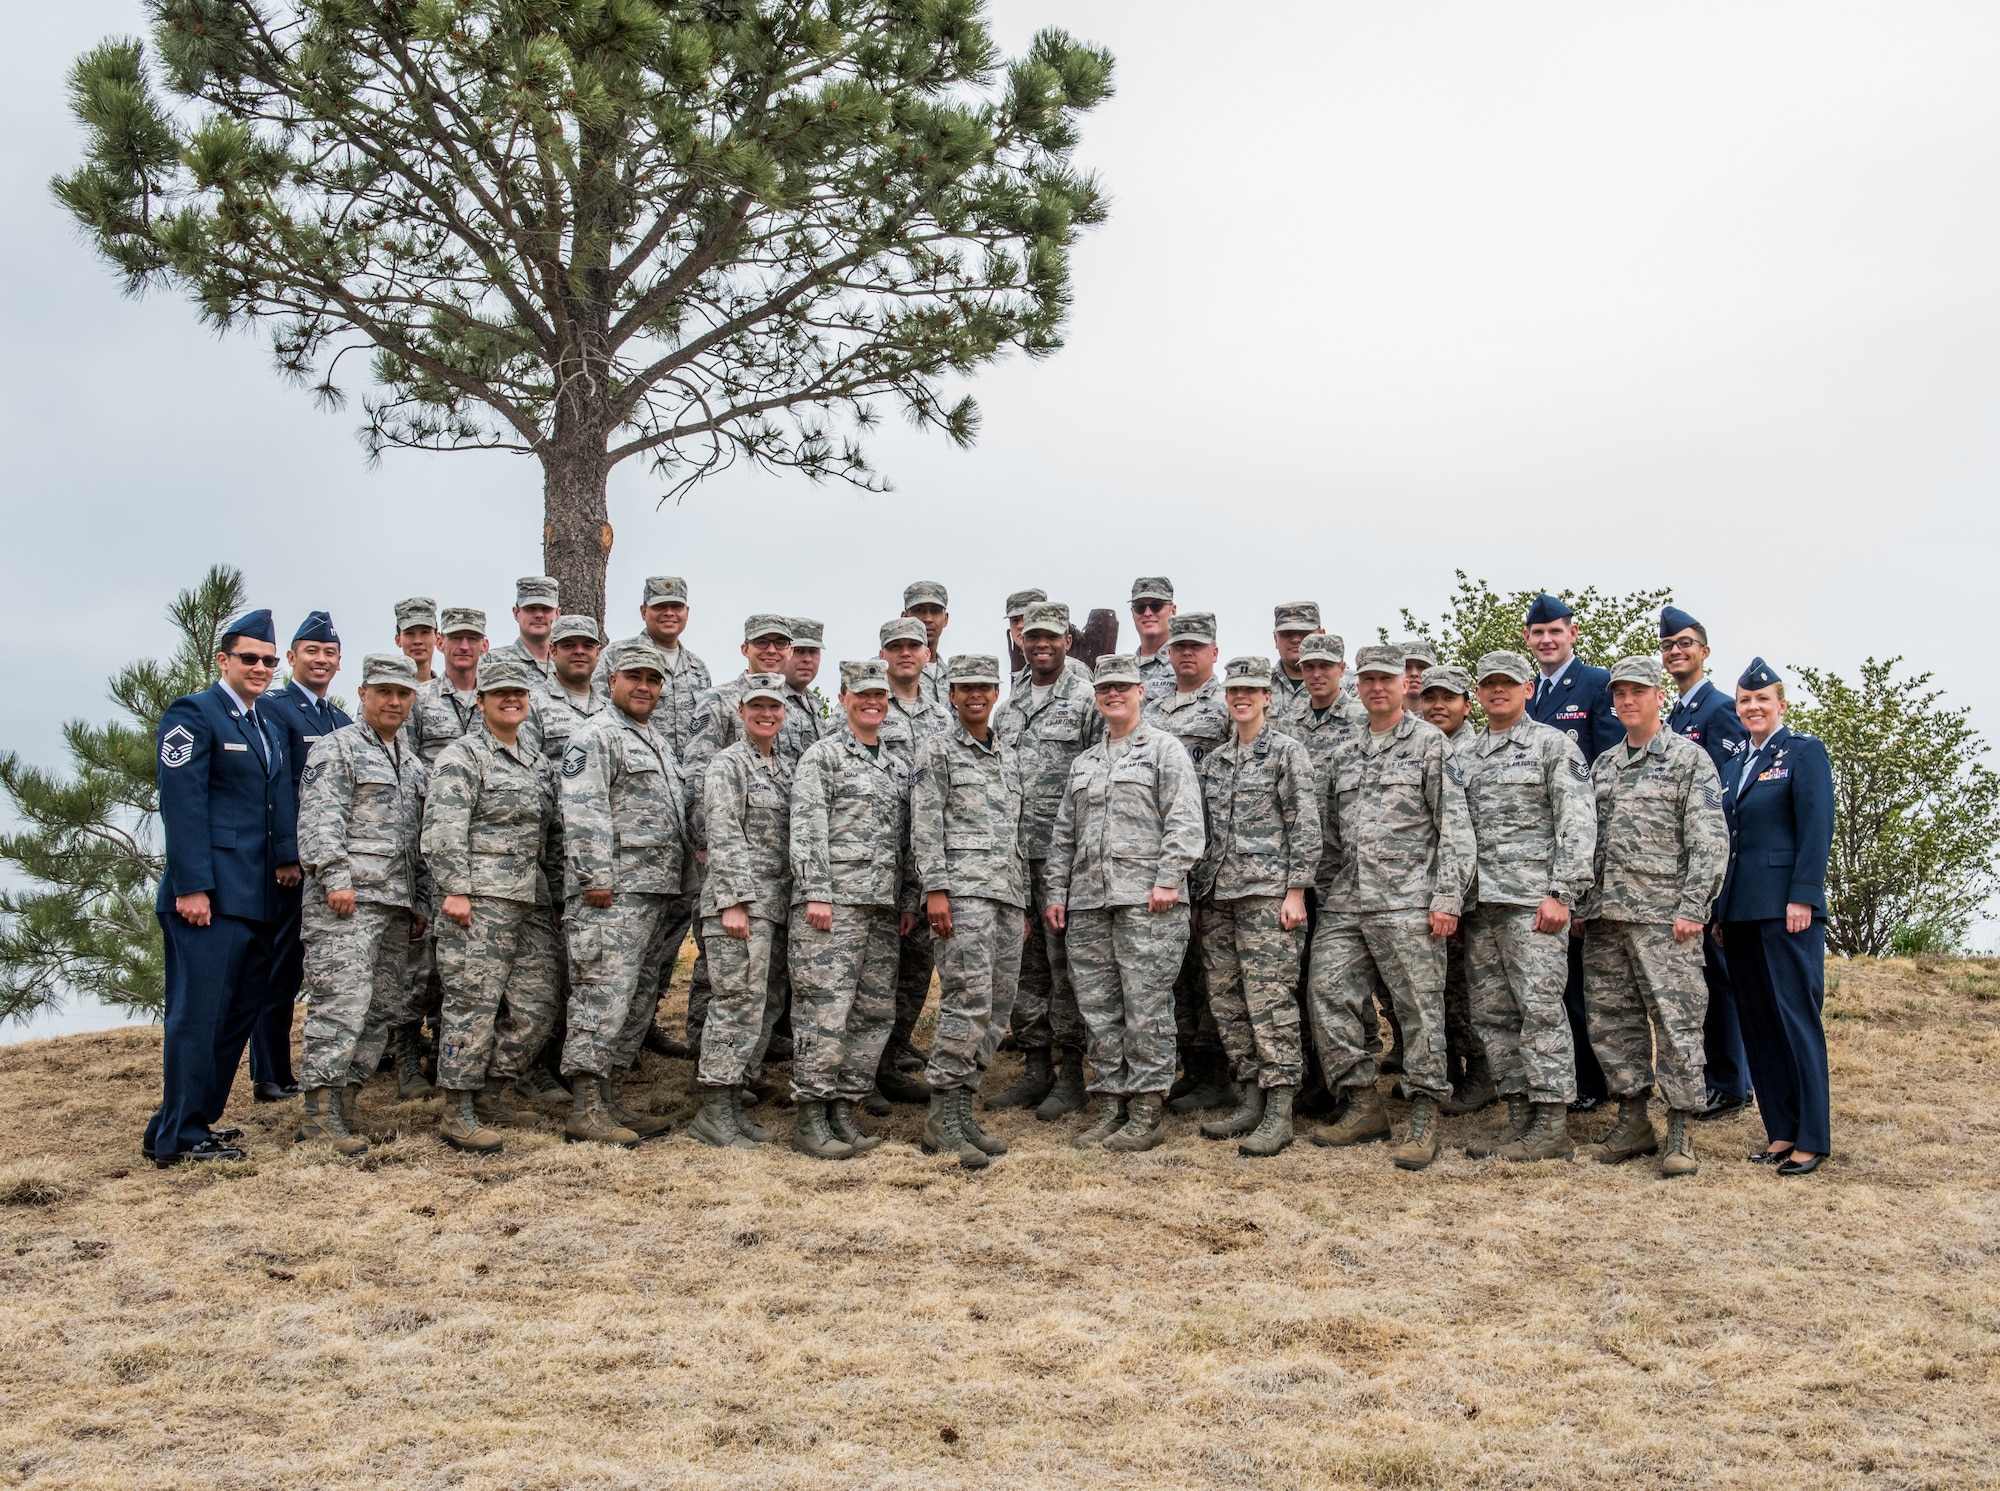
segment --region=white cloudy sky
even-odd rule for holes
[[[978,380],[985,434],[971,453],[893,426],[873,447],[897,491],[875,498],[775,477],[733,476],[662,512],[641,470],[615,480],[614,625],[649,572],[691,577],[694,646],[729,672],[743,614],[768,609],[823,615],[834,655],[861,655],[911,577],[941,578],[954,595],[950,650],[997,646],[1003,594],[1036,583],[1079,607],[1119,603],[1134,573],[1170,573],[1187,605],[1221,613],[1224,653],[1265,649],[1273,601],[1313,596],[1349,639],[1444,603],[1455,566],[1503,585],[1669,586],[1710,627],[1731,675],[1750,654],[1850,669],[1866,654],[1905,653],[1998,729],[1987,640],[2000,468],[2000,88],[2000,10],[1989,4],[1270,4],[1245,8],[1139,0],[1001,0],[994,17],[1010,51],[1052,22],[1114,49],[1119,95],[1089,120],[1081,156],[1113,193],[1113,215],[1078,251],[1071,344],[1049,363],[1010,362]],[[45,182],[78,152],[62,89],[69,60],[99,38],[140,28],[135,0],[70,0],[13,18],[11,84],[0,96],[0,187],[15,206],[0,251],[7,590],[33,645],[0,651],[1,745],[53,760],[62,716],[103,713],[102,678],[127,657],[167,646],[161,606],[214,559],[237,563],[284,623],[326,605],[355,651],[388,642],[391,600],[415,591],[504,613],[513,576],[540,569],[538,469],[517,457],[397,455],[367,470],[348,414],[325,414],[277,378],[253,335],[217,339],[171,296],[128,301],[51,201]]]

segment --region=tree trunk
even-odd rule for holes
[[[558,581],[561,606],[563,612],[589,614],[602,625],[605,613],[605,578],[614,535],[608,520],[607,487],[609,468],[601,441],[595,446],[553,451],[543,456],[545,489],[544,561],[547,573]]]

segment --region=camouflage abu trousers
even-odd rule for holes
[[[1237,1081],[1267,1088],[1303,1086],[1304,1066],[1300,1019],[1295,993],[1298,964],[1304,944],[1303,926],[1287,931],[1279,924],[1283,897],[1253,896],[1204,902],[1200,917],[1200,949],[1207,973],[1210,1007]]]
[[[570,897],[564,918],[571,988],[561,1066],[564,1076],[581,1073],[603,1077],[624,1072],[634,1064],[656,1008],[668,928],[677,897],[615,892],[610,908],[593,907],[581,894]]]
[[[438,1059],[438,1084],[452,1091],[474,1090],[521,1075],[547,1038],[556,1017],[557,981],[556,933],[550,907],[476,894],[471,899],[472,923],[468,929],[443,916],[438,922],[437,959],[443,992]]]
[[[1068,911],[1067,944],[1078,1005],[1088,1032],[1088,1054],[1092,1070],[1089,1091],[1120,1096],[1167,1092],[1171,1085],[1176,1064],[1174,989],[1176,974],[1183,965],[1189,940],[1190,913],[1184,901],[1157,915],[1143,905]]]
[[[787,926],[752,914],[748,919],[748,938],[741,941],[726,934],[720,916],[703,918],[702,935],[710,950],[711,993],[699,1051],[698,1082],[710,1086],[735,1086],[753,1083],[762,1075],[762,1064],[775,1026],[783,1010],[788,939]]]
[[[794,1055],[792,1085],[796,1101],[863,1100],[871,1089],[895,1019],[899,911],[894,907],[834,905],[832,930],[824,933],[810,926],[803,903],[792,908],[789,926],[789,956],[793,993]]]
[[[920,915],[916,926],[909,935],[900,938],[895,988],[895,1014],[891,1037],[892,1044],[907,1045],[928,999],[937,957],[937,948],[926,919]]]
[[[1387,986],[1403,1034],[1406,1090],[1448,1098],[1452,1089],[1446,1072],[1443,994],[1446,968],[1445,939],[1430,936],[1428,911],[1422,908],[1353,914],[1324,907],[1314,941],[1310,985],[1314,1036],[1329,1088],[1374,1086],[1379,1072],[1365,1031],[1363,1011],[1380,981]]]
[[[1570,1103],[1577,1097],[1574,1048],[1563,997],[1567,973],[1567,928],[1551,935],[1534,931],[1535,907],[1482,903],[1467,918],[1469,985],[1472,1023],[1498,1089],[1503,1095],[1526,1094],[1533,1103]]]
[[[350,917],[333,914],[317,881],[308,879],[303,898],[301,935],[305,968],[303,992],[307,1004],[299,1079],[305,1089],[365,1082],[373,1075],[387,1045],[389,1027],[400,1019],[407,1005],[406,978],[411,918],[408,908],[358,901]]]
[[[1065,933],[1049,930],[1044,913],[1047,905],[1047,860],[1029,860],[1030,900],[1028,911],[1035,925],[1023,948],[1018,988],[1009,1024],[1021,1049],[1046,1050],[1055,1047],[1081,1051],[1087,1038],[1071,979]]]
[[[1023,951],[1023,909],[986,898],[953,895],[950,899],[953,935],[948,939],[932,938],[938,957],[940,1008],[924,1078],[933,1089],[977,1086],[996,1049],[1000,1031],[1005,1029],[1016,997]]]
[[[1703,1035],[1707,994],[1700,938],[1676,942],[1670,925],[1594,920],[1585,925],[1584,950],[1584,997],[1591,1044],[1604,1073],[1610,1096],[1625,1099],[1654,1084],[1655,1069],[1662,1097],[1673,1110],[1696,1110],[1705,1104]]]
[[[1201,914],[1197,911],[1190,916],[1190,935],[1172,986],[1173,1010],[1179,1059],[1183,1063],[1190,1063],[1206,1057],[1222,1062],[1226,1056],[1211,1006],[1209,980],[1199,944],[1198,929]]]

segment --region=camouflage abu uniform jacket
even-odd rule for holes
[[[684,644],[671,651],[660,649],[668,667],[661,696],[649,723],[662,735],[678,760],[684,760],[686,748],[693,732],[701,701],[713,688],[710,670],[703,660]],[[608,691],[609,659],[618,646],[631,641],[659,647],[646,632],[641,633],[605,647],[592,677],[593,688]]]
[[[1174,735],[1187,751],[1192,762],[1198,766],[1208,752],[1233,736],[1235,723],[1229,713],[1221,679],[1212,676],[1196,690],[1186,693],[1171,690],[1157,698],[1147,696],[1142,719]]]
[[[1054,822],[1067,787],[1071,768],[1079,754],[1104,735],[1103,716],[1096,710],[1092,680],[1065,669],[1040,705],[1035,707],[1027,688],[1018,688],[992,719],[994,733],[1016,751],[1026,808],[1023,830],[1023,848],[1028,860],[1046,859]]]
[[[1122,740],[1100,740],[1076,758],[1054,825],[1047,866],[1049,904],[1086,909],[1148,904],[1153,888],[1174,889],[1186,898],[1188,877],[1204,850],[1202,794],[1195,770],[1186,751],[1169,731],[1145,722]]]
[[[808,748],[797,765],[792,792],[790,854],[794,906],[813,901],[842,905],[916,909],[915,886],[907,882],[911,756],[884,737],[875,756],[846,728]]]
[[[991,729],[986,744],[977,742],[956,722],[948,734],[930,736],[920,744],[911,786],[910,840],[917,885],[922,892],[944,891],[953,897],[978,897],[1017,907],[1026,906],[1028,879],[1023,847],[1025,798],[1018,754]]]
[[[1163,644],[1158,651],[1150,655],[1138,655],[1137,663],[1143,682],[1144,700],[1149,703],[1176,692],[1177,683],[1166,646]]]
[[[890,695],[890,708],[880,729],[885,740],[893,737],[905,743],[913,759],[917,748],[928,738],[947,733],[956,726],[956,717],[948,705],[940,705],[929,695],[921,692],[915,701],[906,701],[892,691]]]
[[[432,915],[433,886],[419,851],[428,772],[399,732],[395,744],[386,745],[366,722],[357,721],[325,737],[313,747],[301,778],[298,835],[301,864],[323,892],[351,890],[358,901],[407,908],[422,918]]]
[[[553,767],[539,753],[519,742],[505,747],[483,728],[446,745],[430,769],[420,847],[441,898],[455,895],[484,896],[537,904],[550,904],[550,888],[561,884],[561,826]]]
[[[558,682],[551,682],[545,696],[535,699],[535,714],[541,750],[551,762],[560,762],[573,735],[586,724],[611,707],[606,688],[593,684],[587,696],[580,700]]]
[[[1303,744],[1268,724],[1248,747],[1233,737],[1207,754],[1197,769],[1204,799],[1206,850],[1195,874],[1197,900],[1284,896],[1290,890],[1311,888],[1317,874],[1323,849],[1320,815],[1312,763]]]
[[[1588,769],[1575,742],[1566,734],[1524,716],[1509,730],[1477,732],[1471,747],[1455,754],[1476,843],[1478,899],[1483,902],[1533,908],[1550,896],[1575,909],[1592,882],[1597,822]]]
[[[1475,868],[1476,852],[1457,764],[1449,760],[1445,738],[1434,726],[1406,715],[1398,721],[1383,750],[1375,751],[1367,727],[1343,741],[1334,759],[1331,789],[1321,811],[1326,846],[1318,885],[1322,905],[1347,914],[1426,908],[1433,913],[1458,914]]]
[[[573,736],[561,763],[562,816],[568,895],[608,889],[617,894],[672,896],[682,893],[686,848],[684,784],[674,754],[657,728],[636,720],[614,705],[601,713]]]
[[[476,690],[457,690],[441,671],[418,690],[418,697],[404,728],[425,765],[432,765],[446,746],[466,734],[483,731],[483,720]]]
[[[709,763],[724,749],[746,738],[740,714],[741,696],[750,673],[746,672],[709,692],[700,703],[689,740],[679,756],[690,782],[696,785],[695,799],[699,801],[699,788]],[[831,730],[819,715],[811,699],[786,684],[786,713],[775,744],[775,753],[786,762],[788,782],[806,748]],[[697,847],[707,847],[697,834]]]
[[[491,649],[492,655],[512,657],[540,675],[548,685],[555,686],[556,675],[552,652],[549,661],[538,660],[518,637],[514,641]]]
[[[1622,740],[1601,754],[1590,773],[1596,816],[1595,881],[1581,913],[1584,918],[1641,923],[1666,923],[1677,917],[1706,924],[1727,867],[1729,844],[1717,772],[1703,747],[1662,727],[1635,760],[1627,762],[1628,749]]]
[[[1275,708],[1269,718],[1273,729],[1298,739],[1306,748],[1313,765],[1317,796],[1322,805],[1329,799],[1333,760],[1341,741],[1368,734],[1367,713],[1355,700],[1342,695],[1322,716],[1313,709],[1308,696],[1300,695],[1308,701],[1280,717]]]
[[[729,906],[748,905],[748,914],[783,925],[791,905],[790,800],[794,782],[794,768],[777,749],[769,761],[746,739],[725,747],[709,763],[703,782],[700,814],[708,855],[701,895],[702,916],[718,916]]]

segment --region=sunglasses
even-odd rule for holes
[[[1164,610],[1171,603],[1157,600],[1139,600],[1131,603],[1131,608],[1134,613],[1152,613]]]
[[[246,652],[233,652],[226,655],[234,658],[247,667],[261,667],[274,670],[280,663],[280,659],[277,655]]]

